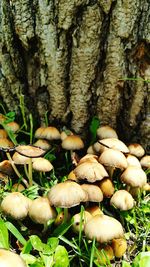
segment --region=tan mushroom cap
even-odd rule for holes
[[[18,183],[15,183],[12,187],[12,192],[16,191],[14,192],[20,192],[24,190],[25,190],[25,188],[22,184]]]
[[[11,141],[6,138],[0,138],[0,147],[5,148],[10,148],[14,147],[14,145]]]
[[[80,185],[72,181],[65,181],[67,182],[60,183],[56,185],[53,186],[50,190],[48,194],[49,202],[50,200],[50,205],[52,205],[56,207],[69,208],[81,204],[79,203],[85,201],[87,196],[86,195],[85,191],[82,189]]]
[[[93,216],[99,215],[103,214],[103,213],[99,206],[97,205],[92,206],[94,205],[87,207],[86,210],[87,211]]]
[[[20,129],[20,127],[18,123],[13,121],[14,122],[11,122],[7,123],[7,125],[11,130],[14,134],[15,133]]]
[[[145,185],[147,181],[147,177],[144,171],[140,168],[134,167],[135,166],[130,166],[122,173],[121,178],[122,182],[124,182],[124,183],[129,185],[133,187],[140,187],[140,188],[144,186]]]
[[[7,133],[4,129],[0,129],[0,138],[7,138],[8,134]]]
[[[72,217],[73,219],[73,223],[72,228],[75,233],[78,233],[80,230],[80,222],[82,218],[81,227],[82,227],[81,229],[83,232],[84,228],[84,227],[88,220],[89,221],[92,217],[92,216],[89,212],[85,211],[82,212],[84,213],[80,213],[76,214]]]
[[[78,163],[78,165],[84,162],[98,162],[98,156],[96,155],[91,154],[87,154],[81,158]]]
[[[16,151],[24,156],[30,157],[34,158],[32,157],[41,157],[39,156],[44,155],[45,151],[45,150],[42,149],[42,148],[30,145],[19,145],[16,147]]]
[[[6,119],[6,117],[2,114],[0,114],[0,123],[3,123]]]
[[[113,149],[118,150],[124,153],[129,153],[129,150],[127,146],[120,140],[116,138],[107,138],[100,140],[101,144],[97,142],[93,145],[95,150],[96,150],[96,152],[102,153],[102,152],[108,148],[109,148]],[[104,146],[105,144],[107,146]],[[104,145],[102,145],[103,143]]]
[[[74,134],[73,133],[73,132],[67,129],[68,130],[64,130],[60,133],[60,137],[62,141],[67,137]]]
[[[100,163],[92,162],[84,162],[80,164],[74,169],[75,176],[76,174],[77,179],[82,180],[86,179],[87,181],[92,183],[96,181],[102,180],[104,177],[108,177],[108,174],[104,167]]]
[[[23,219],[27,216],[30,204],[31,204],[31,200],[24,196],[22,193],[18,192],[13,192],[11,193],[10,193],[2,200],[1,207],[2,210],[5,214],[10,216],[16,219],[22,220]]]
[[[81,186],[83,190],[87,193],[87,201],[94,202],[101,202],[103,199],[103,194],[101,190],[97,185],[87,184],[82,184]]]
[[[71,136],[67,136],[62,142],[62,148],[68,150],[79,150],[83,148],[84,146],[84,144],[82,140],[79,136],[75,135],[69,135]]]
[[[142,167],[146,168],[150,168],[150,155],[145,155],[145,156],[141,158],[140,163]]]
[[[133,208],[134,204],[134,200],[131,194],[125,190],[119,190],[115,192],[113,196],[112,196],[110,200],[110,204],[115,206],[117,208],[121,210],[128,210]]]
[[[78,180],[75,175],[73,171],[73,169],[68,175],[68,179],[73,181],[78,182]]]
[[[145,154],[145,150],[144,149],[141,145],[137,143],[132,143],[134,144],[130,144],[128,147],[129,150],[131,154],[135,156],[140,158]]]
[[[101,243],[108,242],[115,238],[118,238],[123,237],[124,234],[122,225],[121,224],[119,221],[112,217],[106,216],[108,215],[96,215],[85,224],[85,229],[84,229],[86,237],[90,239],[96,239],[96,241]]]
[[[102,126],[97,129],[97,135],[100,139],[113,138],[118,138],[118,136],[115,130],[111,127],[108,125],[104,125],[106,126]]]
[[[126,158],[127,160],[128,166],[130,166],[141,167],[140,161],[133,155],[129,154],[128,154]]]
[[[23,259],[17,254],[8,250],[1,248],[0,249],[0,266],[3,267],[27,267],[27,266]]]
[[[50,143],[46,140],[42,139],[38,139],[34,144],[34,145],[43,149],[44,150],[49,150],[51,148],[51,144],[48,144]]]
[[[108,149],[106,150],[101,154],[99,158],[99,162],[105,166],[115,167],[116,168],[123,169],[127,168],[127,162],[126,158],[123,153],[117,150],[112,149]]]
[[[56,217],[56,212],[54,208],[50,206],[50,204],[48,198],[44,197],[38,197],[38,198],[33,200],[32,203],[29,208],[29,217],[35,222],[41,224],[45,224],[48,220],[57,218]]]
[[[41,127],[37,129],[35,133],[35,137],[41,139],[53,140],[57,140],[60,139],[60,134],[59,130],[55,127],[51,126],[47,127]]]
[[[29,164],[30,160],[30,158],[20,155],[18,152],[15,152],[12,157],[13,160],[15,164],[21,164],[19,165]]]
[[[41,158],[37,158],[33,159],[33,169],[37,171],[46,172],[48,172],[52,170],[53,168],[53,166],[50,162],[50,161],[44,158],[40,157]]]

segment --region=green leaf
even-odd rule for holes
[[[51,251],[51,247],[50,249],[49,245],[43,243],[39,237],[35,235],[31,235],[33,236],[30,236],[30,240],[32,245],[34,249],[40,252],[50,255],[52,253]]]
[[[28,240],[22,250],[22,254],[29,254],[32,249],[32,245],[30,240]]]
[[[133,262],[132,267],[150,267],[150,251],[146,252],[142,252],[138,254],[135,258]]]
[[[7,228],[16,238],[22,245],[25,245],[26,243],[26,241],[22,235],[18,230],[11,222],[7,221],[6,223],[5,221],[5,224]]]
[[[69,266],[69,262],[67,250],[66,251],[65,247],[58,245],[60,246],[57,246],[54,257],[54,261],[55,261],[54,267],[65,267]]]
[[[21,252],[21,259],[22,257],[24,261],[28,264],[32,264],[36,262],[37,260],[38,259],[34,256],[30,254],[22,254]],[[16,265],[16,267],[17,267],[17,266]]]
[[[42,254],[41,257],[44,263],[45,267],[52,267],[54,264],[53,256],[47,256]]]
[[[55,237],[50,237],[52,238],[48,238],[47,243],[47,244],[51,249],[52,251],[56,251],[55,250],[59,244],[59,239]]]
[[[92,119],[91,123],[90,124],[91,141],[91,145],[92,144],[96,141],[97,132],[97,128],[98,129],[100,125],[100,121],[98,117],[94,116]]]
[[[9,245],[8,232],[7,228],[3,220],[1,218],[0,221],[0,247],[2,248],[9,249]]]
[[[128,262],[124,261],[122,261],[122,267],[131,267],[131,266]]]

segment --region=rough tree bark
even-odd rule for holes
[[[25,103],[27,111],[38,114],[41,124],[43,123],[45,112],[49,111],[50,123],[65,124],[76,132],[81,134],[87,128],[89,120],[95,115],[99,117],[102,125],[108,124],[117,129],[124,140],[128,142],[137,141],[143,144],[149,151],[148,143],[150,139],[150,82],[150,77],[150,0],[34,0],[0,0],[0,101],[10,110],[18,111],[20,95],[25,95]],[[126,80],[127,77],[136,78],[132,80]]]

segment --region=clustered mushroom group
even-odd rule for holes
[[[100,204],[104,199],[108,199],[110,205],[120,210],[125,211],[132,209],[135,205],[137,192],[143,190],[150,191],[150,185],[147,181],[147,177],[144,170],[150,167],[150,156],[145,154],[143,147],[139,144],[130,144],[128,147],[119,139],[115,130],[108,126],[101,126],[97,131],[98,141],[87,149],[87,154],[80,158],[78,156],[73,162],[73,167],[71,171],[67,176],[67,180],[58,183],[52,186],[47,195],[41,196],[32,200],[22,194],[25,187],[21,184],[13,183],[13,192],[7,194],[3,199],[1,203],[1,209],[6,215],[18,220],[23,220],[28,216],[36,223],[46,226],[49,220],[53,220],[56,226],[73,218],[72,231],[77,235],[81,230],[90,241],[94,239],[98,242],[96,255],[98,263],[105,262],[108,257],[110,261],[115,257],[121,258],[127,249],[127,243],[125,239],[123,226],[117,219],[104,214]],[[23,165],[29,179],[29,184],[24,183],[26,187],[31,186],[33,182],[32,179],[32,170],[43,172],[51,171],[54,167],[48,160],[41,157],[34,157],[35,154],[34,147],[24,146],[17,151],[10,157],[0,163],[0,180],[3,175],[12,175],[14,169],[17,174],[16,165]],[[41,127],[36,130],[35,136],[38,140],[34,143],[35,149],[37,148],[47,152],[52,146],[52,141],[61,140],[61,150],[69,150],[73,158],[76,151],[84,148],[84,143],[80,137],[67,130],[60,133],[55,127],[50,126],[48,127]],[[7,133],[4,129],[0,129],[0,147],[9,148],[14,146],[8,138]],[[122,187],[117,191],[114,184],[114,175],[116,170],[119,171],[118,178]],[[77,206],[80,207],[81,203],[84,208],[83,212],[75,213],[73,207]],[[63,209],[59,214],[55,209],[59,207]],[[104,250],[107,256],[106,259],[100,252]],[[18,131],[19,125],[17,130],[12,127],[12,131]],[[29,156],[25,156],[27,148]],[[0,250],[0,260],[2,255]]]

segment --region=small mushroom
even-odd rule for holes
[[[84,191],[85,191],[87,195],[87,200],[85,201],[94,202],[101,202],[103,199],[103,194],[101,190],[97,185],[87,184],[82,184],[81,186]]]
[[[37,171],[46,172],[48,172],[52,170],[53,168],[53,166],[50,162],[50,161],[44,158],[40,157],[41,158],[37,158],[33,159],[33,169]]]
[[[72,217],[73,219],[73,223],[72,228],[75,233],[78,233],[80,230],[80,226],[81,224],[81,229],[83,232],[84,228],[84,227],[88,220],[89,220],[93,217],[92,216],[89,212],[85,211],[82,212],[84,213],[80,213],[76,214]]]
[[[150,168],[150,155],[145,155],[145,156],[141,158],[140,163],[143,168]]]
[[[95,238],[97,242],[103,243],[108,242],[115,238],[118,238],[123,237],[124,234],[122,225],[121,224],[119,221],[112,217],[106,216],[108,215],[97,215],[93,217],[85,224],[85,228],[84,231],[87,238],[91,239],[91,240]]]
[[[104,244],[99,246],[98,247],[95,254],[96,259],[96,263],[100,264],[101,267],[101,265],[103,266],[107,266],[107,263],[108,265],[110,261],[113,260],[114,256],[114,254],[113,250],[111,246],[107,244],[107,245],[105,244],[104,246]]]
[[[127,243],[125,239],[126,238],[116,238],[118,239],[113,239],[112,242],[112,246],[115,257],[120,258],[123,256],[127,249]]]
[[[6,130],[2,129],[0,129],[0,138],[7,138],[8,134],[7,134]]]
[[[139,158],[140,158],[145,154],[145,150],[144,149],[141,145],[137,143],[132,143],[134,144],[130,144],[128,147],[128,148],[130,152],[130,154],[131,154]]]
[[[17,133],[15,132],[19,131],[20,127],[18,123],[14,121],[12,122],[7,123],[7,125],[11,130],[13,133]]]
[[[122,173],[121,177],[121,181],[128,185],[132,187],[140,187],[140,188],[144,186],[146,184],[147,180],[147,178],[145,172],[140,168],[132,166],[130,166]]]
[[[87,196],[86,195],[85,191],[82,189],[80,185],[72,181],[67,180],[67,181],[57,184],[52,187],[51,188],[48,194],[49,202],[50,200],[50,205],[52,205],[56,207],[69,208],[81,204],[79,203],[85,201]]]
[[[62,148],[68,150],[79,150],[83,148],[84,146],[84,144],[82,140],[79,136],[75,135],[70,135],[66,137],[62,142]]]
[[[38,197],[32,201],[32,203],[29,208],[29,217],[35,222],[39,224],[44,224],[48,222],[48,220],[57,218],[56,217],[56,213],[55,209],[51,207],[49,202],[48,198],[44,197]]]
[[[26,263],[24,261],[21,257],[22,256],[20,256],[13,252],[2,248],[0,248],[0,266],[3,267],[27,267]]]
[[[35,134],[35,138],[42,139],[46,139],[52,141],[52,140],[56,140],[60,139],[60,133],[56,127],[50,126],[48,127],[41,127],[36,130]]]
[[[29,207],[30,206],[32,201],[28,198],[23,195],[22,193],[18,192],[11,192],[13,193],[9,193],[2,201],[1,206],[2,211],[7,215],[12,217],[13,218],[17,220],[17,219],[22,220],[26,217],[28,213]]]
[[[119,190],[115,192],[113,196],[112,196],[110,200],[110,204],[115,206],[117,208],[121,210],[128,210],[133,208],[134,204],[134,200],[131,194],[125,190]]]
[[[113,128],[108,125],[104,125],[106,126],[102,126],[97,129],[97,135],[99,138],[99,139],[114,138],[118,138],[118,136],[116,132]]]
[[[123,153],[129,153],[129,150],[127,146],[120,140],[116,138],[107,138],[103,139],[97,142],[93,145],[95,150],[97,150],[95,151],[101,153],[105,150],[109,148],[113,149],[118,150]]]
[[[100,188],[104,196],[104,197],[109,198],[114,194],[115,189],[112,181],[110,180],[112,179],[106,178],[105,178],[101,181],[97,183],[99,184],[97,184]]]
[[[128,166],[142,167],[141,166],[140,161],[136,158],[138,157],[133,156],[135,155],[128,154],[126,158],[127,160]]]
[[[84,162],[98,162],[98,156],[93,154],[87,154],[79,160],[78,165]]]
[[[80,164],[74,169],[75,176],[76,174],[77,179],[82,180],[86,179],[88,182],[93,183],[93,182],[102,180],[103,178],[108,176],[108,174],[104,167],[100,163],[96,162],[84,162]]]
[[[95,205],[93,206],[87,207],[86,210],[87,211],[93,216],[99,215],[103,214],[103,213],[99,206]]]
[[[51,144],[46,140],[42,139],[38,139],[34,144],[34,146],[36,146],[42,148],[44,150],[49,150],[51,148]]]

